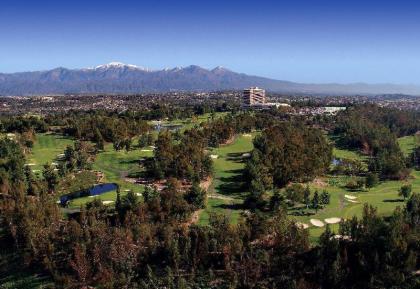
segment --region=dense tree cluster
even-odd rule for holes
[[[12,117],[4,116],[0,118],[0,131],[11,133],[15,133],[16,132],[21,133],[29,131],[41,132],[45,132],[48,128],[47,123],[42,118],[33,116],[18,116]]]
[[[158,138],[155,144],[155,155],[153,159],[149,164],[149,171],[158,179],[173,177],[178,179],[201,180],[207,177],[211,174],[212,166],[212,162],[205,150],[206,146],[202,138],[198,136],[196,130],[192,130],[182,136],[181,140],[178,142],[174,140],[173,134],[169,131],[165,130],[159,134]]]
[[[262,198],[265,191],[277,187],[283,187],[290,182],[298,182],[311,180],[316,176],[324,173],[331,163],[332,153],[332,148],[320,130],[307,128],[299,125],[285,122],[266,129],[261,135],[256,137],[254,141],[254,149],[249,160],[246,165],[245,174],[249,184],[252,197],[255,201]]]
[[[129,139],[137,135],[147,132],[150,128],[146,121],[143,120],[135,115],[125,114],[108,114],[97,112],[98,113],[83,114],[79,113],[72,116],[67,116],[66,122],[64,128],[64,133],[74,137],[77,139],[94,141],[95,142],[103,143],[104,141],[109,142],[119,141]]]
[[[347,148],[359,150],[370,157],[369,166],[369,171],[379,173],[382,178],[399,179],[405,178],[409,172],[406,167],[406,160],[397,142],[397,135],[404,135],[417,130],[418,120],[413,123],[406,119],[404,112],[392,110],[382,109],[373,105],[366,105],[353,107],[342,113],[338,117],[334,133],[339,136],[338,144]]]

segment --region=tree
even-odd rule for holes
[[[186,201],[190,204],[196,209],[201,209],[205,208],[205,204],[206,194],[205,190],[201,189],[198,182],[194,182],[188,192],[185,196]]]
[[[96,142],[96,146],[98,150],[104,150],[104,139],[98,128],[96,128],[94,135],[94,141]]]
[[[303,202],[306,189],[300,184],[292,184],[286,188],[286,197],[291,201],[294,203],[297,202]]]
[[[408,222],[413,228],[419,228],[420,224],[420,194],[416,193],[414,193],[407,202],[405,210],[405,215]]]
[[[54,192],[59,180],[58,176],[54,169],[56,169],[50,164],[48,163],[44,165],[43,174],[44,178],[47,183],[48,191],[50,192]]]
[[[303,199],[307,209],[308,207],[309,209],[310,203],[310,189],[308,185],[307,185],[304,191],[304,194]]]
[[[412,190],[412,188],[411,184],[406,184],[402,186],[399,191],[399,196],[401,196],[405,199],[404,200],[408,198],[411,194]]]
[[[328,205],[330,202],[330,195],[326,190],[322,190],[324,191],[321,194],[320,199],[320,203],[324,205]]]
[[[270,210],[274,212],[279,210],[281,208],[285,208],[286,206],[285,199],[284,195],[280,194],[281,193],[277,190],[276,190],[273,195],[270,199]]]
[[[371,188],[375,187],[379,182],[379,179],[378,174],[371,172],[367,174],[365,182],[366,184],[366,188],[370,189]]]
[[[319,207],[319,198],[318,191],[315,191],[312,201],[312,208],[316,210],[316,212],[318,211]]]

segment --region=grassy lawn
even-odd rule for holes
[[[404,182],[398,181],[390,181],[382,182],[377,186],[368,191],[351,192],[344,188],[344,185],[347,181],[348,177],[342,176],[327,176],[323,178],[325,184],[315,183],[310,184],[312,193],[316,189],[321,193],[324,189],[331,194],[330,204],[317,212],[310,209],[290,209],[289,213],[290,217],[296,220],[310,225],[309,229],[311,240],[315,242],[325,229],[316,227],[310,224],[310,219],[318,219],[323,221],[327,218],[337,217],[348,219],[354,216],[361,217],[362,215],[364,203],[368,203],[377,208],[380,215],[390,215],[397,206],[404,207],[404,202],[398,195],[398,191]],[[210,213],[214,212],[226,214],[230,217],[233,223],[237,222],[239,216],[242,211],[235,208],[234,204],[241,204],[248,193],[243,189],[240,176],[244,165],[242,158],[242,154],[252,150],[252,137],[248,137],[241,135],[232,144],[220,147],[212,150],[211,154],[218,155],[218,159],[213,159],[214,167],[214,179],[209,191],[210,196],[207,207],[200,215],[199,224],[204,225],[208,223]],[[334,155],[339,158],[344,158],[364,160],[363,156],[353,151],[338,149],[334,149]],[[414,171],[409,181],[413,186],[413,191],[420,192],[420,172]],[[351,195],[357,197],[355,204],[345,199],[345,195]],[[309,213],[308,215],[294,215],[298,211],[303,211]],[[212,195],[227,197],[227,199],[210,198]],[[330,227],[337,232],[339,225],[335,224]]]
[[[233,200],[225,200],[213,198],[208,198],[206,209],[203,210],[200,216],[198,225],[207,225],[209,222],[210,214],[213,213],[223,214],[227,216],[230,220],[232,224],[236,224],[242,211],[234,208],[234,204],[240,204],[243,202],[237,199]]]
[[[48,162],[50,163],[55,161],[58,155],[63,153],[67,145],[73,145],[73,140],[60,135],[52,134],[37,134],[37,138],[32,149],[32,153],[28,157],[27,164],[35,164],[30,167],[34,170],[42,170],[43,165]]]
[[[64,178],[60,180],[57,191],[59,195],[61,195],[75,192],[90,188],[91,187],[95,184],[97,179],[95,173],[90,171],[82,171],[82,172],[74,174],[69,175]]]
[[[138,149],[134,149],[127,152],[125,150],[117,151],[114,150],[112,144],[107,144],[103,152],[100,152],[97,156],[92,169],[101,171],[105,174],[105,178],[104,182],[110,182],[119,184],[122,192],[126,189],[130,189],[136,192],[140,192],[141,186],[124,181],[124,178],[140,171],[139,163],[139,159],[153,156],[153,148]]]
[[[354,159],[362,161],[365,158],[357,152],[343,149],[341,149],[334,147],[333,152],[333,156],[338,159]]]
[[[88,197],[83,197],[75,199],[70,202],[69,207],[72,208],[80,207],[80,206],[93,201],[93,200],[98,199],[102,201],[110,201],[115,202],[116,198],[116,191],[111,191],[100,195]],[[121,192],[121,196],[125,195],[127,193],[125,192]],[[114,203],[110,203],[106,205],[114,205]]]
[[[124,178],[137,173],[140,171],[139,162],[140,158],[150,157],[153,155],[152,148],[139,149],[137,148],[126,152],[125,150],[117,151],[114,150],[112,144],[107,144],[103,152],[99,152],[93,165],[94,170],[102,171],[105,175],[104,183],[116,183],[120,185],[121,196],[123,196],[130,190],[138,194],[139,194],[145,189],[142,185],[130,183],[124,180]],[[75,199],[71,201],[69,207],[72,208],[78,207],[92,201],[97,198],[103,201],[115,201],[116,197],[116,191],[112,191],[93,197],[84,197]]]
[[[420,144],[418,136],[412,135],[413,136],[408,136],[397,139],[401,149],[405,155],[409,155],[414,149],[416,147]]]
[[[245,164],[243,154],[250,152],[253,147],[252,140],[256,133],[250,135],[239,135],[233,143],[215,148],[210,151],[210,155],[218,155],[213,159],[214,167],[214,178],[209,190],[209,197],[207,206],[200,215],[199,224],[203,225],[208,224],[210,214],[213,212],[225,214],[231,219],[232,223],[236,223],[242,211],[236,207],[242,203],[248,193],[243,187],[241,176]],[[389,215],[398,206],[404,206],[404,202],[398,195],[398,191],[404,182],[396,181],[382,182],[376,187],[368,191],[356,192],[350,192],[342,186],[346,181],[345,177],[327,176],[323,178],[325,185],[311,184],[312,193],[316,188],[320,192],[325,189],[331,194],[331,203],[317,212],[304,209],[293,209],[289,211],[290,216],[300,222],[309,224],[312,218],[322,220],[333,217],[348,218],[362,215],[364,202],[376,206],[380,215]],[[139,159],[153,156],[152,148],[140,149],[134,149],[128,152],[123,150],[118,152],[113,149],[112,144],[107,144],[104,151],[99,153],[92,168],[104,172],[105,176],[105,182],[112,182],[120,184],[122,196],[129,190],[139,193],[143,192],[143,186],[131,183],[124,180],[126,176],[134,175],[140,171],[138,163]],[[28,163],[34,163],[33,169],[41,169],[44,163],[54,161],[57,155],[62,153],[67,145],[71,145],[73,141],[54,134],[40,134],[28,159]],[[417,144],[417,139],[412,135],[398,140],[404,153],[408,155]],[[356,152],[334,148],[334,157],[364,160],[363,156]],[[413,192],[420,192],[420,173],[414,170],[409,181],[413,185]],[[113,191],[94,197],[106,201],[115,201],[117,192]],[[95,199],[90,197],[84,197],[72,201],[69,207],[77,207]],[[310,225],[309,230],[311,238],[314,242],[324,230]],[[191,126],[209,119],[209,115],[204,115],[197,119],[188,123],[182,122],[182,126]],[[354,204],[350,202],[343,196],[347,194],[357,197]],[[311,215],[296,215],[296,211],[305,211]],[[338,225],[332,225],[333,230],[338,231]],[[73,185],[70,181],[66,186],[71,189]],[[91,176],[85,175],[85,179],[89,180]],[[173,126],[177,121],[170,121]]]
[[[313,192],[316,188],[320,192],[324,189],[330,193],[331,197],[330,204],[324,208],[315,213],[315,211],[310,209],[308,211],[314,214],[313,215],[305,216],[295,216],[291,215],[291,217],[299,221],[310,225],[310,219],[318,219],[323,221],[327,218],[337,217],[346,219],[350,219],[354,216],[361,217],[362,215],[364,203],[368,203],[377,208],[380,215],[390,215],[397,206],[404,207],[404,202],[398,195],[398,191],[403,183],[399,181],[388,181],[382,183],[368,191],[355,192],[351,192],[344,188],[338,185],[328,185],[323,187],[312,185],[310,186]],[[420,176],[419,172],[413,172],[411,181],[414,191],[420,191]],[[324,230],[324,228],[318,228],[311,225],[309,229],[311,237],[318,237]],[[358,198],[354,200],[358,203],[350,203],[343,195],[350,195]],[[338,225],[333,225],[332,229],[338,232]],[[293,214],[292,210],[289,214]]]
[[[249,153],[253,148],[252,140],[254,135],[239,135],[232,144],[224,145],[214,149],[209,153],[212,155],[218,155],[217,159],[213,159],[214,177],[212,184],[209,189],[209,195],[220,196],[224,197],[226,199],[212,198],[210,196],[206,209],[201,213],[199,223],[202,224],[207,224],[208,222],[209,213],[214,212],[225,214],[230,217],[232,222],[236,223],[239,215],[242,211],[231,206],[236,204],[241,203],[248,193],[243,188],[242,173],[245,163],[242,155],[245,153]]]

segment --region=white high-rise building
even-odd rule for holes
[[[252,87],[243,91],[242,104],[245,106],[254,106],[263,105],[266,103],[265,90],[257,87]]]

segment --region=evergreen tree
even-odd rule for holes
[[[48,163],[44,165],[43,174],[43,176],[45,180],[47,183],[48,191],[50,192],[54,192],[59,182],[59,179],[57,174],[54,170],[55,168]]]
[[[201,209],[205,208],[205,190],[201,189],[198,182],[193,182],[193,183],[187,194],[185,196],[186,201],[190,204],[194,206],[195,209]]]
[[[366,184],[366,188],[370,189],[376,186],[379,182],[379,178],[377,174],[372,172],[369,172],[366,177],[366,181],[365,182]]]
[[[324,205],[328,205],[330,202],[330,195],[326,190],[322,190],[324,191],[321,194],[320,199],[320,203]]]
[[[399,196],[401,196],[405,199],[403,200],[407,199],[410,195],[412,191],[412,187],[411,184],[406,184],[402,186],[399,191]]]
[[[312,201],[312,208],[316,210],[316,212],[318,211],[319,207],[319,196],[318,191],[315,191]]]
[[[308,185],[305,187],[303,199],[307,209],[309,208],[311,200],[310,199],[310,189]]]

